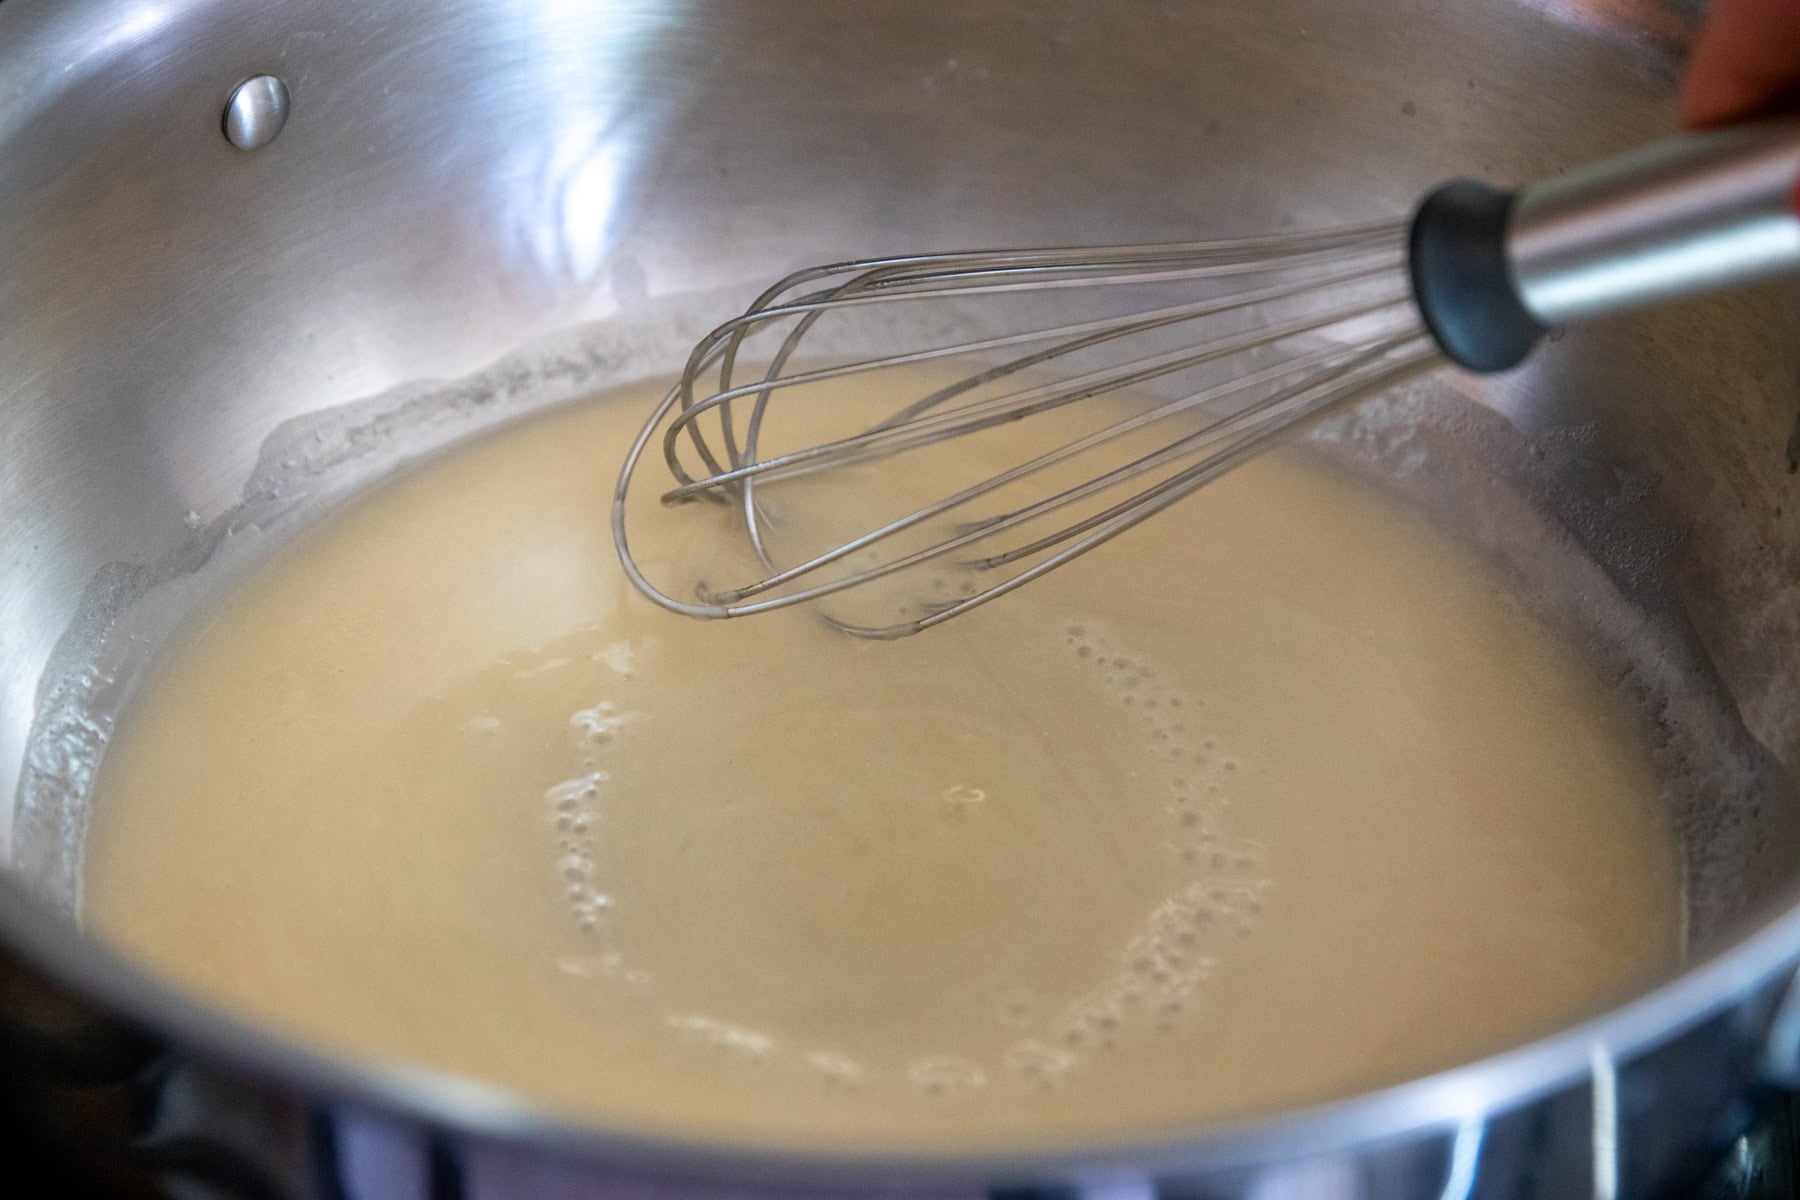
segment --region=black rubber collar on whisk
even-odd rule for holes
[[[1507,230],[1516,195],[1472,180],[1455,180],[1438,187],[1424,198],[1412,219],[1409,238],[1409,269],[1415,300],[1427,327],[1443,352],[1460,366],[1483,373],[1507,370],[1523,360],[1547,331],[1526,308],[1514,284],[1508,263]]]

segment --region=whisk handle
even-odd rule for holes
[[[1800,272],[1800,117],[1668,139],[1528,187],[1519,194],[1508,237],[1509,257],[1523,304],[1544,324],[1557,325]]]
[[[1455,181],[1428,195],[1414,218],[1411,263],[1415,294],[1427,323],[1449,356],[1472,369],[1492,372],[1517,364],[1547,328],[1787,275],[1800,275],[1800,119],[1786,119],[1664,140],[1507,194],[1467,181]]]

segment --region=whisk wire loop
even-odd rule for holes
[[[1158,514],[1298,426],[1352,400],[1403,381],[1436,362],[1438,353],[1412,307],[1403,269],[1404,230],[1380,224],[1285,238],[900,256],[839,263],[796,271],[763,292],[746,311],[703,337],[628,451],[614,493],[612,528],[628,578],[660,605],[685,615],[723,619],[813,603],[929,567],[929,595],[905,593],[891,619],[871,621],[831,611],[821,615],[844,631],[872,639],[906,636],[997,599]],[[1022,430],[1013,459],[867,530],[781,555],[770,537],[780,516],[765,503],[796,480],[860,479],[859,472],[955,438],[987,442],[1015,424]],[[626,512],[630,486],[652,441],[673,478],[664,501],[727,500],[739,509],[759,575],[682,600],[650,583],[630,550]],[[890,410],[809,444],[762,453],[772,415],[788,403],[829,405],[836,388],[865,379],[906,379],[910,369],[945,373],[896,396]],[[1055,443],[1036,446],[1024,433],[1055,412]],[[1094,425],[1068,434],[1070,414],[1092,412]],[[1073,483],[1056,475],[1086,467]]]

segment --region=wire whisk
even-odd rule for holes
[[[1439,357],[1403,286],[1404,227],[1382,225],[1300,236],[1088,249],[999,251],[867,260],[798,271],[761,294],[745,313],[706,336],[631,448],[614,498],[614,533],[630,578],[666,608],[696,617],[734,617],[809,603],[955,555],[961,586],[951,595],[912,597],[913,611],[881,624],[826,617],[859,637],[894,638],[917,632],[1006,594],[1161,512],[1307,418],[1427,369]],[[906,455],[949,440],[1026,421],[1057,412],[1059,440],[862,533],[787,561],[778,561],[763,503],[783,483],[889,459],[902,471]],[[738,508],[761,575],[746,582],[680,599],[652,586],[629,553],[624,501],[640,461],[655,441],[674,480],[663,501],[725,500]],[[765,450],[771,407],[795,395],[795,403],[830,404],[824,385],[884,373],[894,410],[820,443]],[[880,340],[898,325],[887,309],[924,302],[936,320],[904,323],[904,345],[885,351],[829,354],[834,345]],[[1032,326],[1041,313],[1067,309],[1073,289],[1081,289],[1080,319]],[[1078,466],[1082,479],[1027,494],[1033,479]],[[916,383],[927,366],[951,378],[920,395]],[[969,510],[995,496],[1025,496],[973,518]],[[1086,424],[1066,419],[1077,403],[1093,408]],[[1136,404],[1092,405],[1117,393],[1140,399]],[[865,326],[847,337],[832,325],[848,318]],[[1147,449],[1143,442],[1159,428],[1172,431]]]
[[[1555,325],[1800,272],[1800,119],[1669,139],[1511,193],[1459,180],[1428,192],[1408,221],[1240,240],[934,254],[843,262],[792,273],[702,340],[629,449],[615,488],[611,524],[626,576],[658,605],[692,617],[732,618],[817,602],[827,620],[858,637],[898,638],[941,623],[1013,591],[1149,520],[1311,419],[1448,362],[1483,373],[1516,366]],[[746,579],[679,598],[648,579],[630,548],[627,498],[642,461],[654,443],[672,477],[664,502],[719,501],[739,514],[752,561]],[[878,506],[954,475],[955,483],[855,523]]]

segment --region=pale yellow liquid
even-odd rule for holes
[[[208,996],[333,1048],[467,1074],[599,1121],[716,1136],[922,1147],[1162,1129],[1345,1093],[1502,1046],[1615,993],[1676,956],[1680,903],[1675,851],[1634,721],[1583,659],[1510,598],[1494,574],[1411,512],[1301,459],[1265,458],[1208,488],[1177,511],[999,603],[905,642],[855,642],[800,611],[709,625],[653,609],[623,580],[604,528],[612,470],[647,396],[552,416],[449,455],[341,512],[212,609],[141,697],[105,762],[86,859],[85,917],[94,928]],[[633,540],[663,579],[695,568],[708,512],[646,511]]]

